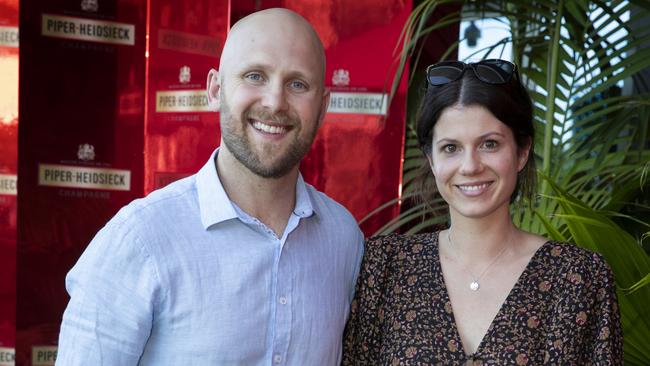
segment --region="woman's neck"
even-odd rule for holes
[[[450,249],[455,255],[460,256],[470,262],[480,262],[492,258],[499,253],[503,251],[504,247],[514,245],[521,233],[513,223],[508,211],[497,215],[497,214],[482,218],[470,218],[451,211],[451,225],[448,232],[442,235],[447,236],[445,242],[454,246]]]

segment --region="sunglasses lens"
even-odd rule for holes
[[[474,69],[476,72],[476,76],[481,80],[487,83],[494,84],[500,84],[507,83],[510,79],[514,71],[514,64],[501,60],[488,60],[479,62],[474,65]]]
[[[462,75],[464,68],[462,62],[452,62],[450,63],[443,63],[431,66],[428,71],[427,76],[428,81],[431,85],[436,86],[443,85],[456,80]]]

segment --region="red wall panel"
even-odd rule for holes
[[[18,98],[18,62],[19,58],[18,39],[18,0],[0,0],[0,136],[0,366],[13,365],[15,340],[16,284],[16,266],[17,190],[16,184],[17,168]]]
[[[228,2],[203,0],[190,2],[178,0],[65,1],[58,0],[46,2],[23,1],[21,5],[21,36],[22,40],[20,72],[20,146],[18,211],[17,328],[17,365],[49,365],[54,363],[61,316],[68,300],[64,285],[65,275],[97,231],[125,204],[178,177],[196,171],[207,158],[219,139],[216,114],[199,111],[202,101],[193,109],[183,110],[188,104],[181,96],[198,89],[204,94],[207,70],[216,65],[228,24]],[[159,105],[158,95],[167,96],[167,104]]]

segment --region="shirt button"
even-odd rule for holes
[[[287,298],[283,296],[282,295],[279,299],[279,303],[283,305],[287,304]]]
[[[280,354],[275,354],[277,355],[274,355],[273,359],[276,364],[279,364],[282,360],[282,358]]]

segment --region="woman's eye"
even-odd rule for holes
[[[488,140],[484,142],[483,141],[482,147],[486,149],[491,150],[496,149],[498,146],[498,142],[494,140]]]
[[[457,147],[456,146],[451,144],[446,144],[448,145],[444,145],[441,150],[445,153],[454,153],[457,149]]]

